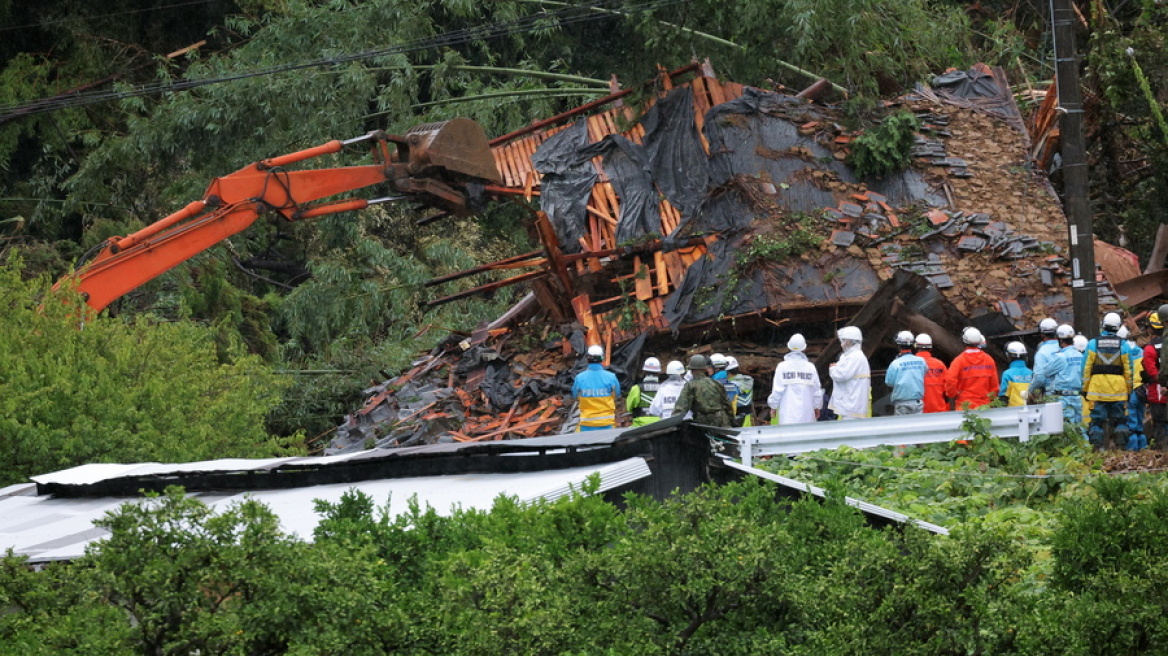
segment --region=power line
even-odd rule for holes
[[[53,97],[19,105],[0,106],[0,123],[11,114],[34,114],[134,97],[186,91],[205,86],[313,68],[333,66],[392,55],[405,54],[464,44],[472,41],[494,39],[517,34],[528,34],[546,29],[543,24],[553,20],[558,26],[612,19],[612,14],[594,12],[597,7],[619,4],[619,0],[603,0],[597,3],[570,7],[551,12],[541,12],[510,20],[445,33],[392,47],[285,65],[213,78],[173,81],[145,85],[122,91],[100,91],[79,93],[64,97]],[[688,2],[688,0],[648,0],[625,8],[626,12],[652,10]]]
[[[28,29],[69,22],[77,19],[90,20],[133,14],[150,12],[195,5],[208,4],[222,0],[190,0],[192,1],[162,6],[95,15],[74,17],[42,21],[34,23],[17,26],[0,27],[0,32]]]

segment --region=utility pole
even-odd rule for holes
[[[1075,35],[1076,15],[1071,0],[1051,0],[1050,4],[1056,66],[1057,90],[1059,103],[1064,206],[1068,218],[1070,251],[1072,262],[1072,302],[1075,328],[1090,339],[1098,335],[1098,298],[1095,268],[1093,222],[1089,199],[1089,181],[1083,129],[1083,113]]]

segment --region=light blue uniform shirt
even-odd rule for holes
[[[903,401],[918,401],[924,398],[924,379],[928,366],[924,359],[911,353],[901,353],[888,367],[885,378],[885,382],[891,389],[890,400],[894,402]]]
[[[1068,395],[1078,395],[1082,388],[1082,375],[1084,356],[1073,345],[1069,345],[1056,352],[1055,356],[1048,359],[1041,370],[1035,367],[1034,384],[1041,387],[1049,393]]]
[[[1060,350],[1057,339],[1049,339],[1040,343],[1035,352],[1033,364],[1033,370],[1036,374],[1043,369],[1046,362]]]

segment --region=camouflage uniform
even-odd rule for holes
[[[728,428],[733,426],[733,409],[721,384],[704,375],[698,374],[682,388],[672,415],[682,415],[692,410],[694,421],[700,424]]]

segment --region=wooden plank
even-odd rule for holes
[[[681,257],[680,252],[675,250],[663,253],[663,257],[665,261],[669,274],[670,281],[674,287],[680,286],[686,270],[686,265]]]
[[[657,294],[664,296],[669,293],[669,277],[663,254],[660,250],[653,253],[655,267],[657,276]]]
[[[509,186],[516,187],[521,187],[525,177],[522,169],[519,164],[516,149],[510,145],[506,148],[506,152],[512,173],[513,183]]]
[[[590,140],[590,143],[595,143],[600,141],[604,136],[602,128],[597,116],[593,115],[587,117],[585,120]]]
[[[723,90],[723,86],[721,82],[715,78],[704,78],[706,81],[706,85],[710,95],[713,105],[718,105],[727,102],[727,97]]]
[[[648,266],[642,263],[640,256],[634,256],[634,271],[636,272],[635,283],[635,294],[637,299],[641,301],[647,301],[653,297],[653,293],[652,284],[650,278],[650,271]]]
[[[666,236],[673,232],[677,227],[680,220],[679,214],[668,200],[664,199],[659,203],[659,214],[661,218],[662,235]]]
[[[588,344],[598,344],[596,328],[595,322],[592,315],[590,302],[587,294],[581,294],[572,299],[572,305],[577,319],[584,328],[586,332],[586,340]]]
[[[503,179],[503,184],[509,186],[509,180],[504,151],[504,149],[493,149],[492,154],[497,169],[500,173]]]
[[[601,219],[606,223],[614,227],[616,226],[617,220],[613,218],[606,213],[590,204],[586,205],[586,211],[590,213],[594,216]]]

